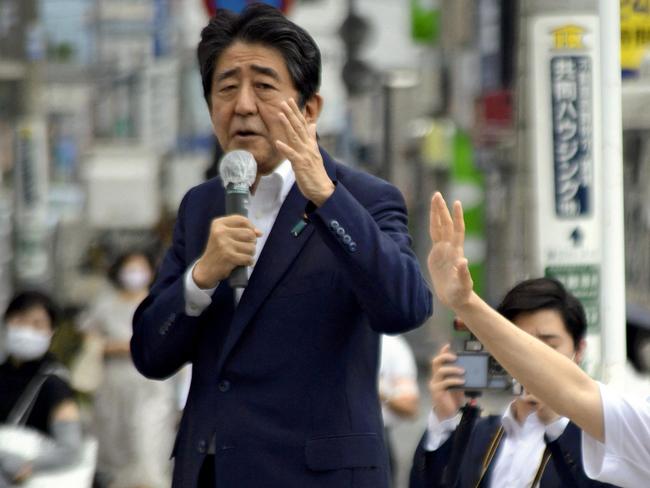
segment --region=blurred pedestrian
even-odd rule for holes
[[[102,380],[94,396],[94,412],[93,427],[99,442],[98,470],[109,479],[110,488],[149,488],[168,487],[170,483],[170,454],[176,414],[173,386],[170,381],[160,382],[147,380],[137,372],[130,357],[129,343],[132,331],[131,322],[135,309],[146,296],[153,277],[153,263],[146,253],[131,251],[121,255],[109,269],[108,275],[112,288],[98,296],[83,318],[80,325],[81,330],[103,341],[103,367]]]
[[[381,356],[379,374],[379,393],[382,404],[382,416],[384,423],[386,448],[388,452],[392,480],[395,481],[397,462],[394,446],[391,435],[391,431],[402,422],[413,419],[417,415],[419,404],[419,393],[417,383],[417,370],[413,354],[404,337],[398,335],[394,336],[382,335],[381,344]]]
[[[36,291],[26,291],[16,295],[10,302],[4,314],[5,335],[4,342],[8,357],[0,367],[0,423],[4,426],[21,426],[21,431],[13,435],[28,434],[22,428],[32,429],[52,440],[52,443],[43,444],[35,458],[27,459],[27,453],[18,451],[16,442],[12,442],[11,435],[4,431],[0,448],[0,487],[28,481],[33,475],[54,470],[60,470],[75,464],[79,458],[82,446],[82,433],[79,410],[72,391],[67,381],[67,370],[48,352],[57,321],[55,305],[47,295]]]

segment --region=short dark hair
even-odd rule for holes
[[[580,341],[584,338],[587,328],[587,322],[583,306],[577,298],[571,293],[556,279],[544,277],[522,281],[512,288],[506,295],[496,310],[512,322],[519,314],[535,312],[542,310],[555,310],[561,315],[566,329],[573,339],[574,349],[578,347]]]
[[[245,8],[239,15],[225,9],[218,9],[201,33],[201,40],[198,45],[197,53],[204,94],[207,104],[211,108],[210,100],[214,70],[220,55],[237,40],[251,44],[259,44],[275,49],[282,55],[294,85],[300,95],[299,106],[303,106],[319,89],[321,74],[321,57],[319,49],[312,37],[303,29],[285,17],[280,11],[269,5],[254,3]]]
[[[52,330],[57,326],[58,310],[54,302],[49,296],[42,292],[34,290],[26,290],[17,294],[12,298],[5,311],[4,318],[5,322],[13,316],[35,308],[43,308],[46,312],[50,320]]]

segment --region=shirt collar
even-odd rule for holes
[[[256,188],[255,194],[251,196],[251,203],[258,207],[276,206],[282,203],[288,194],[295,181],[295,175],[291,164],[289,160],[283,160],[270,174],[261,176]]]
[[[514,402],[512,402],[506,410],[501,420],[505,434],[510,437],[516,437],[522,434],[523,430],[534,429],[539,428],[543,430],[544,426],[534,411],[524,420],[523,424],[519,424],[514,415],[513,408]]]

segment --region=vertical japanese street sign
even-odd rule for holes
[[[587,55],[579,56],[556,56],[551,59],[551,85],[554,168],[555,208],[557,217],[570,218],[589,214],[592,206],[593,180],[593,154],[591,144],[593,136],[593,119],[591,99],[593,78],[590,59]]]
[[[534,194],[533,205],[536,267],[535,274],[556,277],[583,302],[588,318],[591,354],[588,358],[587,371],[597,372],[600,355],[599,345],[600,321],[601,214],[599,199],[602,193],[601,120],[599,41],[599,23],[596,15],[535,16],[531,21],[529,49],[530,75],[529,120],[531,129],[530,143]]]

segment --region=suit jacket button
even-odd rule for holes
[[[206,452],[207,448],[207,444],[205,440],[200,440],[198,443],[197,449],[199,453],[203,454]]]
[[[330,222],[330,228],[335,231],[340,227],[340,225],[337,220],[333,220],[331,221]]]
[[[348,235],[345,235],[342,240],[344,244],[348,245],[352,242],[352,238]]]
[[[339,238],[342,238],[345,234],[345,230],[343,227],[339,227],[336,229],[336,233]]]
[[[349,251],[351,252],[355,252],[357,249],[357,244],[355,242],[351,242],[348,246]]]
[[[219,390],[224,393],[229,391],[231,386],[230,382],[227,380],[223,380],[219,382],[218,387]]]

